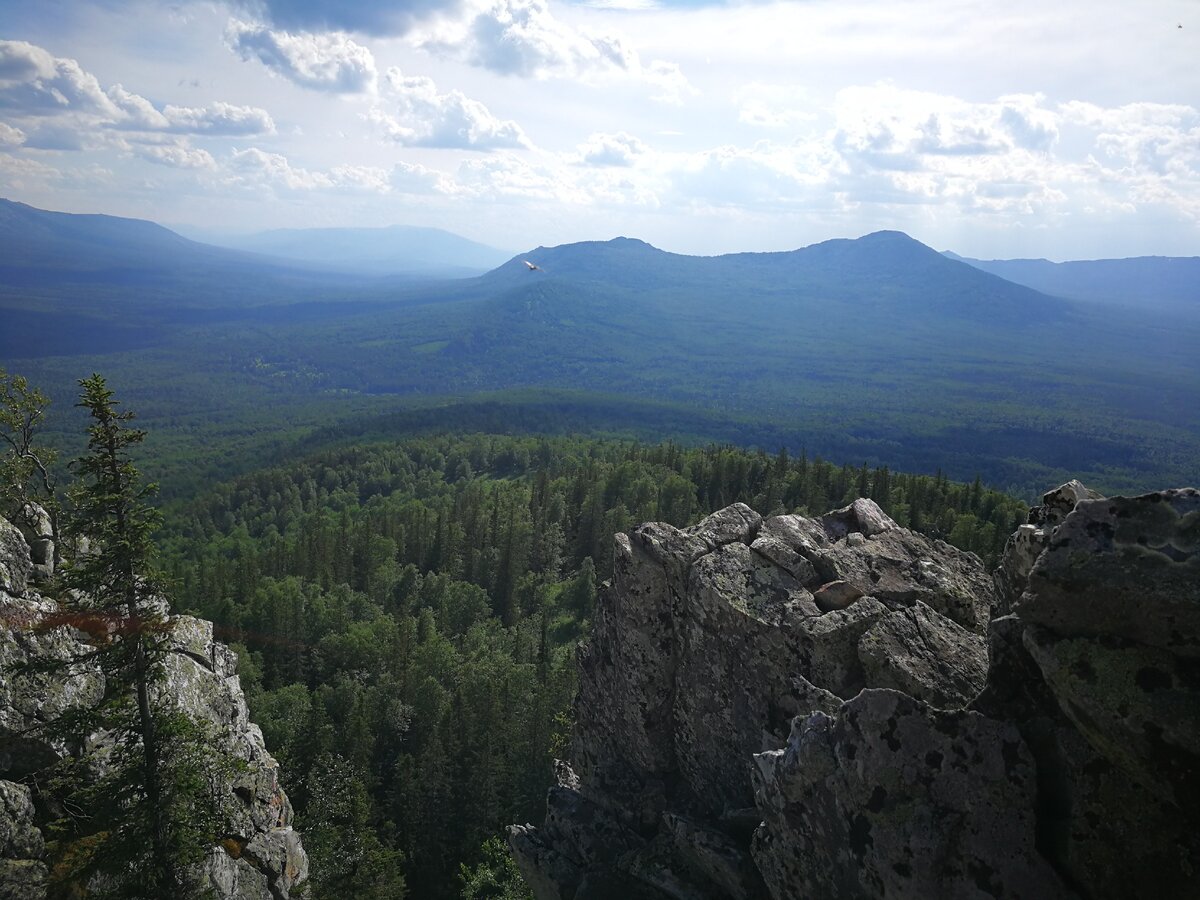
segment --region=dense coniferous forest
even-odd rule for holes
[[[339,449],[237,479],[168,509],[163,545],[178,584],[177,607],[215,620],[222,637],[237,646],[252,714],[281,762],[312,863],[317,897],[400,897],[474,897],[522,895],[494,838],[508,822],[539,821],[553,756],[563,753],[575,683],[573,647],[587,631],[600,583],[612,570],[612,534],[649,519],[684,525],[738,500],[764,513],[823,512],[862,496],[873,497],[896,521],[976,552],[990,562],[1027,511],[1021,502],[981,486],[810,459],[713,445],[702,449],[567,437],[435,436]]]

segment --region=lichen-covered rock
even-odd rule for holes
[[[683,862],[684,869],[701,883],[712,887],[715,896],[741,900],[751,900],[762,895],[764,886],[759,872],[745,848],[726,833],[687,816],[669,813],[664,816],[664,824],[673,840],[674,857]]]
[[[835,718],[818,713],[796,721],[787,748],[755,756],[755,793],[764,820],[754,846],[754,857],[774,897],[1066,897],[1068,892],[1034,847],[1036,776],[1033,761],[1017,728],[971,712],[938,710],[896,691],[870,689],[844,704]]]
[[[0,517],[0,591],[16,597],[23,596],[33,568],[28,545],[19,529],[5,518]]]
[[[863,500],[820,518],[781,516],[761,521],[743,507],[723,511],[692,530],[649,524],[617,538],[616,576],[602,592],[593,639],[580,654],[581,680],[572,753],[578,776],[565,764],[545,826],[512,828],[509,842],[538,900],[621,896],[697,900],[728,898],[920,897],[1109,898],[1192,896],[1200,872],[1200,494],[1189,489],[1107,500],[1074,481],[1048,493],[1008,544],[1000,568],[989,580],[976,557],[904,530]],[[820,591],[836,581],[840,597]]]
[[[1185,896],[1193,891],[1200,868],[1200,712],[1200,679],[1194,654],[1200,583],[1194,576],[1200,497],[1195,490],[1165,491],[1133,498],[1102,499],[1076,482],[1046,494],[1046,505],[1030,513],[1041,546],[1019,590],[1010,591],[1012,614],[992,620],[989,637],[990,661],[987,686],[972,706],[990,715],[1005,717],[1019,726],[1037,763],[1040,788],[1039,847],[1048,860],[1086,897]],[[1011,540],[997,577],[1019,570],[1010,557],[1021,552]]]
[[[766,889],[749,855],[751,834],[758,823],[751,769],[753,755],[784,746],[794,719],[819,710],[832,714],[865,687],[897,684],[903,672],[939,703],[964,698],[982,683],[984,641],[935,607],[980,630],[990,607],[991,584],[978,559],[900,528],[871,501],[859,501],[819,519],[785,515],[764,521],[742,504],[722,510],[689,530],[651,523],[617,536],[613,580],[602,588],[592,639],[580,652],[580,692],[577,700],[571,781],[551,791],[546,825],[513,827],[508,841],[537,898],[578,897],[602,884],[675,897],[763,897]],[[864,637],[890,614],[899,614],[926,601],[938,605],[906,621],[910,660],[899,666],[878,666],[876,645],[902,643],[898,625],[863,645]],[[818,604],[813,592],[839,579],[842,598]],[[938,650],[973,654],[972,660],[937,665]]]
[[[78,639],[76,631],[68,626],[46,630],[35,627],[58,612],[53,601],[31,591],[19,599],[0,591],[0,759],[0,777],[23,777],[49,765],[72,749],[44,735],[44,726],[72,709],[97,703],[103,695],[104,679],[95,663],[85,659],[90,647]],[[64,667],[73,660],[81,660],[70,668],[54,672],[39,668],[36,664],[50,662]]]
[[[887,516],[873,500],[861,497],[848,506],[825,514],[819,520],[832,541],[853,533],[859,533],[867,537],[900,528],[891,518]]]
[[[16,900],[42,900],[46,895],[47,866],[43,860],[45,848],[43,836],[35,823],[35,812],[28,787],[10,781],[0,780],[0,897]]]
[[[183,616],[171,618],[170,652],[164,662],[164,680],[155,687],[160,700],[177,706],[211,731],[226,756],[242,763],[226,788],[233,802],[235,831],[212,849],[198,873],[218,900],[286,900],[307,875],[308,862],[299,836],[292,828],[292,808],[278,781],[278,766],[264,745],[261,730],[251,722],[236,672],[236,654],[212,638],[212,624],[203,620]],[[58,605],[29,586],[31,567],[29,544],[5,519],[0,521],[0,779],[28,778],[36,788],[43,784],[37,773],[77,748],[45,737],[44,726],[71,709],[96,703],[103,697],[105,679],[89,659],[90,622],[60,621]],[[0,780],[0,896],[45,900],[46,865],[41,860],[42,837],[39,809],[53,806],[52,794],[32,804],[29,789],[10,781]],[[105,734],[88,736],[89,746],[104,746]]]
[[[982,690],[986,681],[987,665],[986,643],[983,637],[963,628],[919,601],[912,607],[891,612],[879,619],[860,639],[858,649],[866,680],[875,686],[893,688],[941,708],[957,708],[966,705]]]
[[[42,506],[31,502],[26,502],[18,507],[11,518],[12,523],[18,527],[30,548],[30,557],[33,568],[31,573],[35,581],[44,581],[54,574],[55,564],[54,528],[50,515]]]
[[[1200,659],[1200,490],[1182,489],[1152,493],[1139,497],[1081,501],[1056,530],[1030,574],[1029,585],[1013,609],[1025,622],[1044,626],[1063,636],[1119,639],[1159,647],[1179,656]]]
[[[861,501],[816,520],[795,516],[776,516],[764,522],[760,535],[775,539],[807,560],[815,573],[814,581],[804,586],[814,591],[835,581],[845,584],[826,600],[827,610],[851,602],[853,589],[899,609],[920,601],[967,628],[983,633],[989,618],[994,589],[977,556],[896,526],[872,501]]]

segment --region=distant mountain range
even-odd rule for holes
[[[945,252],[948,258],[966,263],[979,269],[1048,294],[1091,302],[1120,305],[1146,310],[1200,312],[1200,257],[1163,257],[1157,256],[1054,263],[1044,259],[976,260]]]
[[[151,223],[101,216],[71,216],[3,201],[0,205],[0,363],[69,398],[77,377],[98,370],[129,387],[149,426],[177,427],[179,447],[210,446],[214,422],[227,423],[226,440],[249,440],[271,415],[289,427],[326,426],[349,407],[377,412],[418,403],[535,391],[568,392],[582,408],[621,410],[621,400],[679,411],[671,420],[697,422],[696,435],[763,434],[841,460],[947,472],[1032,491],[1074,474],[1113,487],[1183,482],[1200,467],[1200,424],[1191,413],[1200,401],[1200,320],[1180,278],[1175,291],[1129,301],[1129,288],[1110,288],[1105,301],[1056,285],[1054,296],[983,270],[986,265],[950,258],[895,230],[783,252],[697,257],[668,253],[634,238],[533,248],[478,276],[450,280],[336,272],[274,257],[196,243]],[[301,232],[273,237],[293,252],[317,235]],[[328,249],[354,233],[325,234]],[[446,235],[443,247],[469,248]]]
[[[430,277],[451,278],[480,274],[501,264],[509,257],[508,253],[440,229],[395,225],[381,228],[323,228],[271,230],[247,235],[210,236],[206,241],[220,246],[257,253],[336,271],[380,275],[412,274]]]
[[[532,288],[540,283],[604,286],[606,290],[637,291],[643,312],[651,299],[673,298],[685,293],[691,312],[703,307],[718,320],[728,315],[739,316],[753,310],[767,317],[804,309],[809,315],[822,315],[821,305],[836,302],[839,308],[849,303],[848,311],[886,311],[887,315],[917,319],[932,314],[986,320],[1041,321],[1061,313],[1062,302],[950,260],[900,231],[879,231],[854,240],[831,240],[788,252],[741,253],[704,257],[668,253],[639,240],[627,238],[536,248],[487,274],[482,280],[492,287]],[[525,261],[538,265],[539,271],[530,271]]]

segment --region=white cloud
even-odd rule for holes
[[[680,104],[685,96],[698,94],[697,89],[692,86],[683,73],[678,64],[655,59],[647,65],[638,65],[634,72],[654,88],[652,99],[665,103]]]
[[[75,60],[56,58],[42,48],[25,41],[0,41],[0,108],[10,109],[24,115],[52,115],[67,111],[79,111],[114,117],[117,111],[94,76],[83,71]]]
[[[167,130],[170,126],[170,121],[146,98],[128,91],[119,83],[109,88],[106,95],[122,114],[118,119],[121,127],[137,130]]]
[[[39,119],[27,124],[27,131],[24,147],[32,149],[56,151],[81,151],[87,148],[93,148],[105,144],[100,135],[93,134],[90,130],[76,127],[73,123],[57,119]]]
[[[275,126],[270,116],[264,109],[217,102],[205,107],[186,107],[167,105],[162,111],[168,123],[166,130],[179,133],[231,136],[249,136],[275,133]]]
[[[583,164],[602,166],[628,167],[635,164],[636,160],[647,152],[647,146],[637,138],[625,132],[619,132],[615,134],[594,133],[578,147],[578,161]]]
[[[397,162],[390,174],[389,185],[394,192],[404,194],[423,194],[436,193],[451,194],[459,192],[457,187],[450,178],[441,173],[416,164]]]
[[[1160,175],[1193,178],[1200,177],[1200,114],[1195,107],[1177,104],[1137,103],[1106,109],[1090,103],[1072,102],[1063,105],[1063,115],[1068,122],[1096,131],[1096,149],[1100,156],[1113,164]]]
[[[442,94],[431,79],[420,76],[405,76],[394,67],[387,71],[387,84],[396,105],[396,114],[392,115],[377,106],[365,117],[388,138],[404,146],[478,150],[517,149],[530,147],[531,143],[519,125],[515,121],[498,119],[480,102],[467,97],[457,90]]]
[[[460,59],[472,65],[503,75],[542,79],[554,77],[578,79],[615,74],[647,82],[654,90],[653,99],[676,104],[685,94],[695,92],[677,64],[660,60],[645,63],[626,39],[616,34],[594,32],[574,26],[553,15],[547,0],[492,0],[464,19],[442,21],[423,30],[417,39],[420,46],[435,53]]]
[[[226,36],[230,46],[245,60],[257,59],[270,70],[305,88],[328,92],[349,94],[373,92],[376,86],[377,72],[374,58],[369,49],[353,41],[344,33],[317,34],[276,31],[234,20]]]
[[[561,203],[586,204],[589,198],[556,165],[531,163],[508,152],[485,158],[464,161],[457,170],[455,180],[459,190],[476,198],[493,200],[511,198],[538,201],[552,201]]]
[[[62,179],[62,174],[57,168],[35,160],[0,152],[0,185],[9,196],[15,191],[30,191],[43,188]]]
[[[573,75],[593,67],[626,66],[628,53],[621,48],[618,38],[586,36],[552,15],[545,0],[493,0],[459,20],[445,20],[422,32],[417,40],[425,49],[462,59],[473,65],[501,74],[528,77],[547,77],[551,75]]]
[[[835,153],[822,144],[800,145],[782,145],[763,140],[751,147],[723,146],[687,156],[680,160],[671,175],[673,202],[681,206],[742,207],[757,209],[811,208],[814,204],[830,202],[817,199],[838,169],[839,161]]]
[[[134,147],[135,154],[150,162],[174,168],[209,170],[216,168],[215,160],[206,150],[193,148],[180,144],[139,144]]]
[[[418,23],[441,16],[458,17],[469,3],[464,0],[343,0],[230,0],[250,13],[263,15],[277,27],[290,30],[358,32],[378,36],[394,36],[406,34]]]
[[[261,108],[218,102],[202,107],[166,106],[161,110],[146,98],[116,83],[104,92],[95,76],[84,71],[75,60],[54,57],[42,48],[25,42],[0,41],[0,108],[6,108],[14,118],[31,122],[25,145],[32,148],[60,150],[81,150],[94,145],[122,146],[119,140],[105,141],[100,138],[108,130],[125,132],[201,134],[215,136],[242,136],[274,133],[274,125],[269,114]]]
[[[0,148],[10,148],[18,146],[25,142],[26,136],[22,130],[2,122],[0,122]]]
[[[228,162],[234,181],[247,186],[281,188],[293,191],[338,190],[382,194],[390,192],[392,185],[392,173],[380,167],[344,165],[333,167],[327,171],[313,170],[291,165],[286,156],[252,147],[242,150],[234,150]]]
[[[284,187],[293,190],[309,190],[332,187],[335,183],[329,175],[291,166],[287,158],[281,154],[268,152],[253,147],[243,150],[233,150],[230,161],[230,168],[243,183],[257,185],[264,184]]]

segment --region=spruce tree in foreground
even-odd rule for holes
[[[195,893],[188,874],[223,830],[224,808],[219,787],[231,773],[220,771],[220,757],[204,728],[176,707],[164,685],[171,627],[154,558],[153,534],[160,518],[148,502],[156,486],[144,483],[130,456],[130,449],[143,441],[145,433],[129,426],[134,414],[122,410],[101,376],[82,379],[80,405],[90,413],[88,452],[74,463],[80,481],[72,490],[74,532],[91,546],[66,567],[62,580],[61,617],[90,631],[93,650],[84,657],[104,675],[104,698],[96,707],[76,710],[55,725],[64,737],[93,744],[63,766],[62,781],[71,796],[65,808],[83,810],[83,814],[63,818],[57,849],[56,879],[64,897],[87,883],[91,893],[130,897],[187,897]]]

